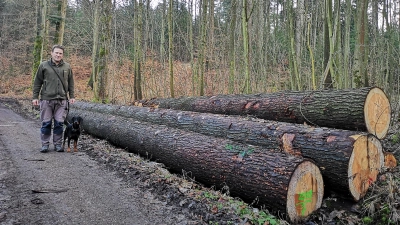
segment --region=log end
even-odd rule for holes
[[[365,122],[368,132],[376,135],[379,139],[383,139],[386,136],[389,129],[391,117],[391,109],[390,102],[383,90],[376,87],[371,89],[366,97],[364,108],[364,114]]]
[[[324,188],[323,179],[321,173],[319,169],[313,162],[309,161],[305,161],[298,165],[293,173],[289,183],[287,194],[287,212],[289,217],[291,221],[299,221],[303,219],[316,210],[321,207],[323,197],[324,193]]]
[[[375,182],[380,171],[384,164],[384,160],[383,149],[381,142],[374,135],[368,134],[370,135],[362,135],[358,137],[354,143],[353,147],[353,151],[349,161],[348,170],[349,188],[352,196],[355,201],[357,201],[364,197],[368,190],[371,184]]]
[[[387,168],[392,169],[396,167],[397,165],[397,161],[393,153],[389,152],[385,152],[384,155],[385,160],[384,161],[384,166]]]

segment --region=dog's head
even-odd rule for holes
[[[83,119],[79,116],[74,116],[71,120],[73,128],[76,129],[78,129],[79,128],[81,123],[82,123]]]

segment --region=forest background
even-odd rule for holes
[[[77,82],[77,98],[105,102],[128,104],[141,99],[187,96],[273,92],[285,90],[318,90],[324,88],[342,89],[369,86],[380,86],[394,102],[398,102],[400,82],[399,75],[400,51],[400,1],[390,0],[301,0],[293,1],[271,0],[226,0],[222,1],[196,0],[179,1],[175,0],[104,0],[100,1],[86,0],[0,0],[0,92],[31,97],[31,81],[39,63],[50,58],[51,45],[56,44],[66,45],[65,60],[71,63]]]
[[[398,112],[400,103],[400,1],[396,0],[227,0],[220,1],[199,0],[39,0],[0,0],[0,96],[32,99],[31,85],[35,73],[40,62],[49,59],[52,45],[61,44],[65,46],[65,60],[71,64],[75,78],[76,99],[119,104],[131,104],[142,99],[227,94],[243,94],[273,92],[289,90],[319,90],[324,88],[343,89],[367,86],[377,86],[383,89],[391,100],[393,112]],[[393,212],[397,212],[398,204],[397,199],[393,204]]]

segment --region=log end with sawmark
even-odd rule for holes
[[[391,118],[391,109],[390,102],[388,98],[381,88],[372,88],[368,93],[365,100],[364,108],[364,112],[365,122],[368,132],[376,135],[379,139],[383,139],[387,134],[390,126]]]
[[[348,168],[348,183],[351,194],[355,201],[359,200],[366,195],[368,189],[372,184],[376,182],[378,175],[381,171],[384,165],[384,161],[383,148],[381,143],[377,137],[373,135],[361,135],[359,136],[354,136],[355,140],[353,147],[353,152],[349,159]]]
[[[312,162],[306,160],[297,166],[291,177],[288,188],[287,195],[287,212],[289,217],[291,221],[298,221],[306,217],[316,210],[321,207],[323,197],[324,193],[324,185],[322,176],[318,167]]]

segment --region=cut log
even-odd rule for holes
[[[257,205],[267,207],[272,210],[287,214],[292,221],[300,220],[310,214],[321,206],[324,190],[323,179],[319,169],[312,161],[297,157],[289,157],[283,152],[256,146],[246,145],[225,139],[212,137],[196,133],[138,121],[129,118],[104,114],[91,111],[87,111],[71,108],[69,118],[79,114],[83,119],[83,127],[85,132],[97,136],[125,149],[162,163],[173,172],[181,173],[185,171],[197,181],[209,186],[220,188],[228,186],[232,196],[237,196],[250,203],[256,200]]]
[[[310,125],[360,131],[367,131],[375,135],[381,140],[385,137],[389,128],[391,116],[391,110],[390,103],[386,95],[380,88],[374,87],[367,87],[359,89],[331,90],[327,90],[296,92],[283,92],[259,94],[247,95],[220,95],[208,97],[184,97],[178,98],[156,99],[140,102],[145,106],[153,106],[161,108],[167,108],[179,110],[203,112],[232,115],[252,115],[263,119],[302,124],[306,123]]]
[[[397,165],[397,161],[393,153],[389,152],[384,152],[384,159],[385,157],[384,166],[387,168],[392,169],[396,167]]]
[[[224,138],[247,145],[254,145],[285,152],[294,156],[299,156],[313,160],[321,169],[328,188],[340,192],[356,201],[360,200],[366,193],[370,184],[376,181],[377,175],[384,163],[383,149],[380,141],[372,135],[355,131],[341,130],[321,127],[317,128],[305,125],[255,119],[214,114],[179,111],[168,109],[158,109],[143,107],[109,105],[79,102],[73,105],[70,110],[78,109],[128,117],[140,121],[150,122],[199,133],[210,136]]]

